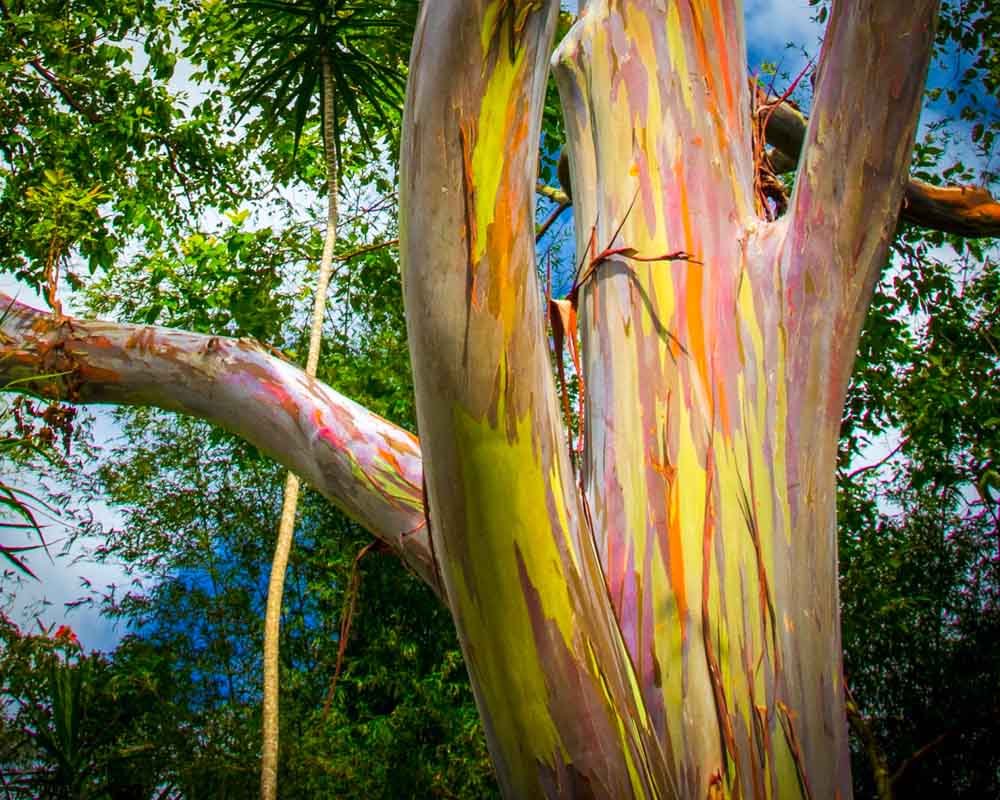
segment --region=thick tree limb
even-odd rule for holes
[[[951,186],[939,187],[911,177],[907,183],[900,215],[900,220],[924,229],[936,230],[969,238],[1000,237],[1000,203],[985,188],[972,186]],[[809,118],[787,102],[760,106],[757,113],[767,118],[765,133],[768,144],[775,148],[776,153],[782,160],[774,166],[777,172],[794,170],[799,160]]]
[[[1000,235],[1000,204],[984,187],[966,186],[952,186],[940,187],[912,178],[907,184],[901,214],[901,219],[923,228],[954,234],[968,238],[995,237]]]
[[[799,310],[788,331],[793,360],[813,361],[829,344],[813,338],[812,320],[835,319],[834,329],[840,333],[829,352],[831,373],[836,375],[826,399],[831,408],[840,404],[855,355],[856,333],[860,331],[874,284],[884,266],[902,202],[927,70],[933,46],[938,0],[916,0],[903,6],[868,0],[834,2],[817,72],[816,90],[788,214],[782,219],[788,227],[782,271],[788,305]]]
[[[565,440],[549,358],[535,265],[534,193],[548,54],[559,8],[556,0],[438,0],[423,3],[413,48],[401,149],[400,190],[400,250],[419,428],[423,439],[433,541],[503,794],[508,797],[654,797],[669,783],[656,732],[637,695],[634,671],[613,614]]]
[[[259,343],[158,328],[55,317],[24,305],[0,293],[0,386],[73,402],[152,406],[203,418],[244,438],[304,478],[333,503],[395,551],[411,569],[440,594],[424,517],[421,451],[416,438],[269,353]]]

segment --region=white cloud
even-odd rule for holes
[[[87,556],[101,541],[89,537],[80,537],[68,547],[66,542],[72,534],[72,523],[46,513],[36,505],[32,504],[49,548],[51,558],[42,550],[31,551],[23,559],[38,579],[0,579],[0,606],[24,631],[39,632],[38,624],[48,628],[65,624],[72,628],[86,651],[95,650],[109,651],[115,647],[123,632],[117,629],[113,622],[101,616],[99,598],[110,586],[127,587],[131,579],[120,562],[97,563]],[[101,502],[91,502],[90,506],[79,510],[90,515],[106,529],[121,525],[121,518],[110,508]],[[16,484],[41,497],[46,496],[31,475],[22,474],[13,478]],[[15,545],[38,545],[36,532],[29,532],[15,542],[10,534],[4,536],[5,543]],[[56,491],[71,491],[71,487],[57,486]],[[79,602],[90,597],[90,602]],[[103,427],[99,422],[94,429]]]
[[[808,4],[808,0],[747,0],[745,7],[745,21],[748,55],[751,69],[755,69],[763,62],[778,64],[779,72],[794,78],[806,65],[809,58],[818,58],[823,27],[811,19],[817,10]]]
[[[748,0],[745,4],[745,17],[748,42],[749,47],[764,49],[781,49],[788,43],[803,46],[812,51],[816,49],[816,44],[822,33],[822,27],[812,20],[817,8],[809,6],[808,0]]]

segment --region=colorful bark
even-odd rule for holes
[[[589,574],[586,528],[591,528],[617,624],[607,654],[618,664],[622,644],[642,701],[640,734],[656,785],[642,790],[665,796],[847,796],[850,782],[841,677],[835,542],[834,465],[843,393],[871,280],[883,264],[898,209],[931,40],[932,2],[887,12],[874,3],[834,4],[802,179],[788,218],[770,225],[756,218],[741,7],[732,0],[617,2],[592,0],[556,57],[570,141],[578,252],[585,253],[579,295],[587,402],[582,510],[568,490],[572,482],[559,442],[525,227],[534,163],[524,162],[524,114],[538,79],[511,77],[537,43],[534,28],[490,26],[495,19],[531,19],[528,4],[471,4],[451,28],[439,20],[458,14],[447,1],[430,7],[413,63],[404,194],[407,299],[437,551],[507,791],[513,796],[549,790],[527,776],[560,741],[555,685],[576,635],[601,636],[596,607],[573,595],[574,568]],[[823,125],[847,118],[865,120],[870,133],[855,142]],[[442,186],[442,202],[416,208],[409,198],[429,186]],[[561,760],[577,771],[588,768],[579,756],[562,749]],[[557,627],[567,655],[540,646],[556,639]],[[511,655],[519,639],[533,639],[536,648]],[[582,679],[578,704],[593,716]]]
[[[661,734],[665,757],[679,777],[681,797],[705,796],[711,791],[764,795],[799,783],[793,728],[786,737],[780,725],[781,619],[774,606],[775,548],[790,532],[785,480],[785,381],[775,293],[755,294],[753,279],[774,259],[776,237],[749,238],[754,225],[751,149],[741,11],[734,3],[592,3],[557,54],[558,75],[569,134],[579,250],[630,247],[644,258],[683,250],[694,260],[645,264],[614,256],[599,264],[581,289],[580,306],[587,395],[584,483],[608,585],[650,715]]]
[[[411,351],[430,502],[432,538],[502,786],[507,796],[653,796],[670,781],[610,607],[566,447],[554,391],[534,260],[533,199],[542,98],[557,3],[443,0],[424,4],[414,46],[404,130],[401,181],[401,248]]]
[[[415,43],[404,127],[401,236],[407,312],[431,515],[424,528],[417,442],[250,344],[147,328],[53,321],[16,305],[4,320],[0,379],[24,377],[69,399],[158,405],[215,420],[271,452],[389,542],[440,592],[453,612],[504,792],[509,797],[847,797],[850,784],[841,676],[833,470],[844,393],[865,309],[895,226],[932,39],[936,0],[834,2],[798,182],[785,219],[766,224],[755,217],[742,13],[738,0],[592,0],[556,57],[571,149],[578,248],[586,253],[578,295],[587,399],[582,489],[570,463],[549,364],[534,262],[533,193],[546,60],[556,0],[425,0]]]
[[[421,454],[417,438],[306,375],[295,366],[270,354],[259,343],[150,327],[70,319],[57,320],[0,294],[0,386],[22,390],[71,401],[158,407],[202,418],[241,436],[295,472],[395,551],[422,578],[438,591],[423,511]]]
[[[593,2],[557,52],[557,70],[569,135],[579,251],[630,248],[645,257],[683,251],[693,259],[650,265],[614,255],[599,263],[579,293],[587,405],[584,484],[608,586],[649,713],[685,798],[717,791],[724,796],[848,796],[850,779],[841,679],[835,536],[834,465],[843,397],[872,280],[884,262],[901,195],[931,40],[935,3],[924,2],[902,9],[872,2],[834,4],[802,174],[789,217],[771,226],[755,216],[741,8],[734,2]]]

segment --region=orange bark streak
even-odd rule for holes
[[[676,482],[672,481],[669,485],[669,506],[670,510],[668,539],[669,569],[671,586],[675,596],[681,633],[682,643],[687,641],[687,615],[688,605],[686,597],[685,578],[683,559],[683,549],[681,539],[679,500],[679,492]]]
[[[119,383],[121,379],[120,375],[117,371],[105,369],[90,365],[80,365],[78,369],[78,377],[85,382],[89,382],[106,384]]]
[[[734,93],[729,79],[730,73],[728,58],[728,48],[724,46],[726,41],[721,10],[718,2],[713,2],[711,10],[714,32],[718,44],[717,48],[721,69],[725,94],[727,116],[731,122],[734,117]]]
[[[686,306],[689,352],[695,361],[702,384],[708,393],[710,387],[708,381],[708,367],[706,358],[704,324],[702,308],[703,288],[703,271],[700,265],[688,264],[685,284],[686,292]]]
[[[724,153],[729,149],[728,135],[720,120],[718,90],[714,82],[714,64],[717,57],[723,60],[723,75],[724,90],[726,94],[727,116],[729,115],[732,102],[732,89],[729,83],[726,52],[723,44],[725,40],[721,33],[716,16],[713,10],[713,25],[719,38],[719,52],[710,55],[706,46],[704,27],[700,6],[693,2],[691,6],[692,22],[695,28],[695,34],[692,38],[696,46],[700,69],[699,74],[704,79],[707,95],[716,112],[712,115],[712,119],[716,135],[718,151]]]
[[[714,84],[713,73],[713,61],[709,57],[706,46],[704,31],[704,24],[699,3],[693,1],[690,6],[692,21],[695,31],[691,39],[695,43],[700,67],[697,74],[701,76],[705,83],[708,96],[714,99],[717,95]]]
[[[397,473],[402,474],[402,469],[398,461],[395,456],[390,450],[382,448],[378,448],[377,451],[384,461],[390,465]]]
[[[503,319],[508,336],[516,318],[515,309],[520,282],[511,280],[510,260],[513,242],[518,241],[524,227],[524,216],[519,211],[520,164],[506,160],[493,219],[487,232],[487,250],[494,277],[491,294],[490,311]],[[528,120],[513,104],[509,109],[505,126],[510,133],[508,142],[512,152],[518,152],[528,133]],[[504,154],[498,153],[496,158],[502,158]],[[482,198],[487,203],[490,198]]]
[[[474,215],[471,211],[475,204],[475,190],[468,131],[461,125],[459,130],[462,148],[463,164],[463,169],[465,224],[463,233],[466,239],[466,245],[468,280],[468,296],[467,300],[472,308],[478,311],[479,307],[476,286],[476,272],[472,254],[476,252],[478,232]]]

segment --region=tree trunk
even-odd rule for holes
[[[847,797],[851,790],[842,682],[837,582],[834,466],[844,396],[865,311],[898,214],[933,34],[934,0],[900,6],[869,0],[834,3],[797,185],[786,217],[771,225],[756,217],[742,9],[734,0],[593,0],[561,46],[555,59],[569,138],[581,280],[578,290],[586,400],[582,492],[577,490],[552,386],[533,258],[532,200],[546,57],[557,3],[440,0],[425,3],[414,48],[403,146],[401,250],[433,542],[504,792],[508,796]]]
[[[262,746],[260,793],[262,800],[273,800],[277,797],[280,729],[280,691],[279,684],[280,662],[280,630],[283,589],[293,540],[300,485],[299,477],[291,471],[287,474],[276,545],[270,574],[265,617],[263,651]],[[338,174],[334,139],[333,98],[334,85],[329,51],[323,49],[321,63],[322,91],[322,117],[326,171],[327,219],[324,247],[315,291],[305,372],[310,379],[316,375],[320,355],[328,289],[331,276],[337,232],[337,208]]]
[[[534,260],[533,194],[546,66],[558,3],[554,0],[424,0],[413,52],[402,149],[400,242],[423,462],[411,437],[249,343],[142,327],[54,318],[0,297],[0,380],[18,381],[12,388],[83,401],[156,405],[204,417],[239,433],[299,472],[400,554],[452,609],[503,792],[509,797],[837,798],[851,793],[840,654],[834,476],[838,427],[861,324],[896,225],[933,36],[937,1],[833,0],[796,186],[785,217],[769,224],[755,215],[742,11],[737,0],[592,0],[556,55],[558,78],[566,114],[581,270],[576,292],[584,350],[585,443],[580,474],[574,473],[553,384]],[[424,480],[431,511],[422,514]]]

